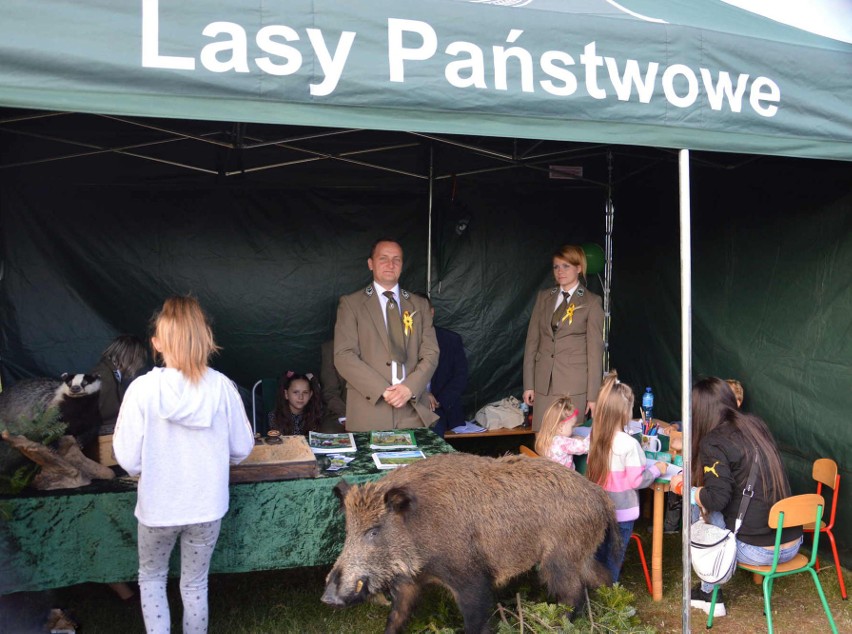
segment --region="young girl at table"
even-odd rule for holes
[[[269,427],[280,432],[285,435],[307,435],[309,431],[318,431],[322,418],[322,408],[320,387],[313,375],[309,373],[304,375],[291,371],[286,372],[280,381],[275,410],[269,414]]]
[[[131,475],[140,475],[135,513],[138,523],[139,583],[143,616],[148,634],[169,633],[171,620],[166,591],[170,554],[179,536],[181,540],[181,565],[180,588],[183,604],[183,633],[205,633],[208,626],[207,582],[210,561],[229,502],[229,464],[237,464],[248,456],[254,445],[252,430],[236,386],[224,375],[208,367],[208,358],[219,349],[199,303],[193,297],[170,297],[154,317],[152,346],[165,364],[134,380],[126,391],[117,420],[113,446],[117,461]]]
[[[550,405],[543,416],[541,429],[536,435],[535,448],[538,454],[574,470],[573,456],[589,453],[589,437],[573,436],[572,432],[579,422],[579,413],[570,397],[564,396],[559,398]]]
[[[639,514],[639,498],[636,490],[647,487],[666,470],[666,464],[662,462],[646,464],[646,456],[638,441],[623,430],[633,413],[634,396],[631,387],[619,381],[616,372],[612,371],[606,375],[598,397],[590,439],[590,448],[587,466],[587,477],[604,488],[614,501],[621,542],[608,533],[596,556],[611,571],[613,583],[618,580],[626,548],[633,530],[633,525]]]

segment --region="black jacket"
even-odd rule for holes
[[[731,424],[723,423],[704,437],[700,443],[698,460],[703,469],[704,487],[700,493],[701,504],[708,510],[723,512],[727,529],[734,530],[736,518],[751,466],[751,457],[744,451],[746,441],[741,432]],[[774,502],[765,498],[763,484],[758,468],[753,496],[737,536],[740,541],[757,546],[774,546],[776,531],[768,526],[769,511]],[[801,526],[783,530],[782,544],[802,536]]]
[[[102,358],[90,373],[100,375],[101,385],[99,396],[99,409],[102,421],[100,434],[112,434],[114,429],[124,392],[126,386],[119,384],[113,372],[111,364]]]
[[[468,378],[468,365],[461,337],[455,332],[435,326],[435,330],[440,352],[439,362],[430,382],[431,387],[430,391],[435,395],[441,406],[437,412],[446,423],[446,430],[466,423],[462,403],[462,395],[467,386]]]

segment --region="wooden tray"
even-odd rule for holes
[[[264,444],[256,445],[246,460],[239,465],[230,467],[230,483],[282,480],[315,477],[320,473],[316,458],[312,452],[306,439],[302,436],[281,436],[281,444]]]

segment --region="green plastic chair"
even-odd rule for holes
[[[825,498],[816,494],[805,494],[786,498],[774,504],[770,511],[768,523],[771,528],[777,528],[773,561],[772,566],[755,566],[741,563],[737,564],[738,568],[763,576],[764,611],[766,616],[769,634],[773,634],[772,616],[770,600],[775,579],[803,572],[809,572],[813,579],[833,633],[837,634],[838,630],[836,626],[815,568],[820,531],[815,532],[813,547],[809,558],[800,553],[788,562],[778,563],[783,527],[811,525],[819,526],[822,518]],[[719,587],[717,584],[713,590],[707,625],[708,629],[712,627],[714,613]]]

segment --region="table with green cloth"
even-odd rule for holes
[[[118,478],[75,489],[26,493],[0,497],[0,594],[47,589],[87,582],[105,583],[132,580],[137,576],[137,559],[136,481],[129,478]],[[346,523],[333,489],[341,477],[358,484],[377,479],[386,473],[375,468],[369,447],[369,433],[354,433],[358,451],[348,455],[356,457],[345,470],[327,472],[328,457],[317,456],[321,471],[317,478],[232,484],[230,488],[230,508],[222,522],[221,533],[211,564],[211,573],[222,573],[325,565],[333,563],[342,547]],[[415,435],[418,446],[427,455],[452,452],[452,448],[428,429],[417,429]],[[172,573],[180,570],[177,547],[172,558]]]

